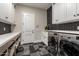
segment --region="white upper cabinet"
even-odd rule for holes
[[[0,3],[0,18],[11,23],[14,23],[14,10],[15,12],[14,5],[11,3]]]
[[[57,14],[58,8],[58,4],[54,4],[56,5],[53,5],[53,10],[52,8],[53,13],[52,18],[52,23],[56,23],[56,22],[58,19],[58,12]]]
[[[52,15],[53,13],[52,22],[53,24],[64,23],[76,21],[78,21],[79,17],[79,3],[55,3],[57,4],[53,5],[53,11]]]
[[[78,17],[79,15],[79,3],[77,3],[77,8],[76,6],[77,11],[76,15],[77,14]]]
[[[14,21],[15,9],[13,4],[10,4],[9,7],[9,14],[8,18],[9,16],[8,20],[9,22],[14,23]]]
[[[7,11],[6,13],[7,9],[6,11],[7,7],[5,6],[8,6],[4,3],[0,3],[0,17],[1,19],[5,19],[6,15],[7,17]]]
[[[53,24],[61,22],[65,20],[64,18],[66,18],[66,4],[62,3],[61,4],[59,3],[55,4],[53,6],[53,13],[52,17],[53,15],[52,19],[53,21],[52,22]]]

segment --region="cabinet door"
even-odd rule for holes
[[[14,5],[13,4],[9,4],[9,9],[8,7],[9,10],[8,15],[9,13],[8,18],[8,20],[9,22],[14,23],[14,16],[15,12]]]
[[[14,8],[12,4],[13,3],[0,3],[0,18],[9,22],[12,23],[14,22]]]
[[[63,22],[66,18],[66,4],[64,3],[55,3],[57,4],[53,5],[53,23],[58,23]]]
[[[77,11],[76,15],[79,16],[79,3],[77,3],[77,9],[76,7]]]
[[[58,4],[54,4],[56,5],[53,5],[53,18],[52,23],[56,23],[56,22],[58,19]]]
[[[67,17],[67,21],[69,21],[73,19],[75,16],[76,18],[76,3],[68,3],[66,4],[67,10],[66,8],[67,12],[67,16],[65,17]]]
[[[7,16],[6,17],[7,13],[7,7],[6,3],[0,3],[0,17],[1,19],[5,19]]]

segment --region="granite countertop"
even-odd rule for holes
[[[22,32],[15,32],[11,33],[0,35],[0,47],[10,40],[14,37],[20,34]]]
[[[75,34],[79,35],[79,31],[73,31],[61,30],[47,30],[47,32],[52,32],[63,33],[74,34]]]

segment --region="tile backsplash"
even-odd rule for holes
[[[47,24],[52,24],[52,6],[50,6],[47,10]]]
[[[78,31],[79,23],[79,21],[75,21],[77,22],[72,22],[60,24],[53,24],[49,26],[49,30],[67,30]]]
[[[11,25],[9,24],[5,24],[7,23],[0,22],[0,35],[3,34],[10,33],[11,31]]]

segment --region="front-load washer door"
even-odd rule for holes
[[[61,55],[65,56],[63,55],[74,56],[79,56],[79,45],[78,45],[75,43],[64,40],[61,40],[60,43],[60,55]]]

